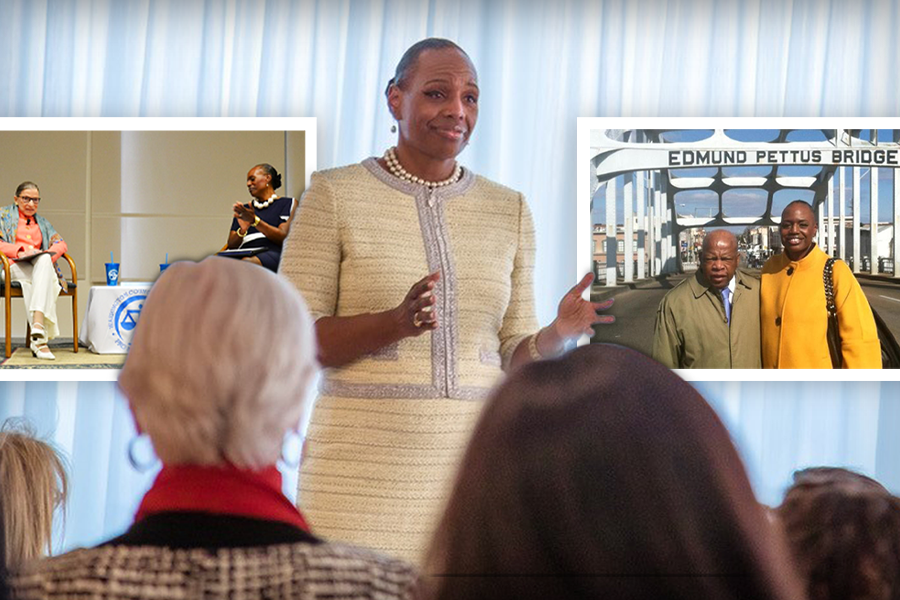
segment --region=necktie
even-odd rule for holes
[[[731,293],[730,289],[726,287],[722,289],[722,294],[725,312],[726,317],[726,321],[730,324],[731,309],[731,304],[730,297]]]

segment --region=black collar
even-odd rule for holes
[[[134,524],[123,534],[102,545],[155,546],[181,549],[196,548],[231,548],[300,543],[317,544],[323,542],[319,538],[287,523],[245,517],[195,512],[170,512],[151,515]]]

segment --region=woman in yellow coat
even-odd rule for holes
[[[814,242],[817,229],[815,216],[810,205],[800,200],[789,203],[782,214],[780,233],[784,252],[767,260],[762,272],[760,307],[762,362],[764,368],[833,368],[827,341],[828,318],[823,273],[828,257]],[[859,284],[848,267],[841,261],[835,261],[833,270],[834,296],[838,317],[843,368],[882,368],[880,345],[872,311]]]

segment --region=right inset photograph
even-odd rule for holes
[[[900,242],[894,232],[900,217],[900,129],[819,128],[814,125],[855,125],[849,120],[673,119],[579,120],[579,170],[589,168],[590,190],[583,176],[579,207],[579,269],[594,271],[593,301],[615,297],[616,324],[599,328],[592,342],[612,342],[638,350],[675,369],[900,369]],[[762,128],[761,125],[803,125],[809,128]],[[655,127],[634,129],[608,127],[637,124]],[[900,125],[868,119],[865,125]]]

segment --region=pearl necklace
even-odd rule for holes
[[[255,208],[261,210],[267,208],[277,198],[277,194],[273,193],[271,197],[267,201],[263,202],[258,201],[255,197],[253,200],[253,204]]]
[[[462,167],[457,163],[453,172],[450,177],[444,180],[435,182],[425,180],[411,174],[400,164],[395,152],[395,147],[391,147],[384,153],[384,159],[391,173],[396,177],[402,180],[421,185],[432,189],[446,186],[455,183],[460,179],[462,171]]]

